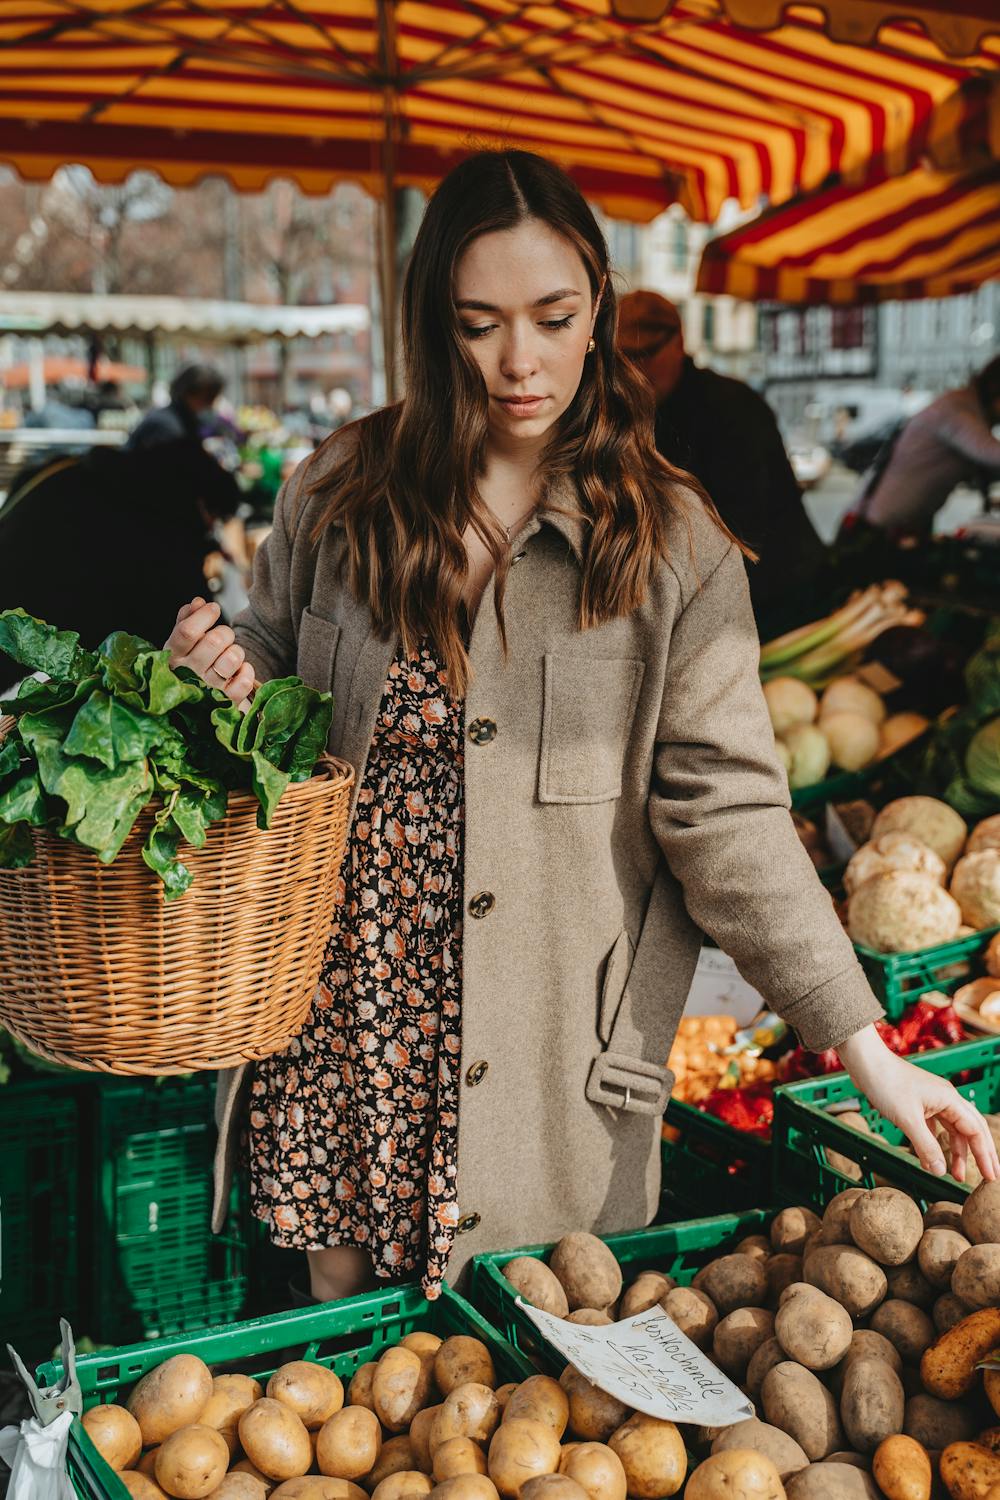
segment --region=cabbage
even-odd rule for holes
[[[1000,803],[1000,717],[990,721],[973,736],[966,751],[965,766],[967,777],[976,791],[995,798]]]

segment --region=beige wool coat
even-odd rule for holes
[[[742,557],[696,502],[673,525],[670,560],[659,567],[645,604],[631,616],[581,633],[575,623],[586,522],[539,510],[516,539],[505,604],[510,658],[503,659],[491,589],[482,598],[471,637],[472,680],[466,699],[464,918],[461,1087],[458,1159],[459,1228],[449,1279],[477,1252],[555,1239],[570,1230],[619,1231],[648,1224],[658,1204],[660,1120],[672,1079],[664,1065],[689,990],[702,939],[707,932],[811,1048],[831,1047],[882,1014],[826,894],[797,838],[758,676],[758,646]],[[279,496],[273,531],[257,559],[249,606],[235,626],[260,680],[294,672],[335,698],[330,750],[354,765],[360,785],[396,640],[377,637],[369,614],[334,577],[345,533],[330,527],[316,550],[309,538],[322,503],[304,495],[300,468]],[[216,1223],[221,1222],[248,1069],[220,1074]],[[720,1200],[704,1204],[706,1214],[728,1209]]]

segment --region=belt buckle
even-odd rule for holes
[[[650,1115],[662,1115],[669,1098],[674,1079],[673,1073],[665,1066],[636,1057],[610,1052],[603,1052],[594,1059],[586,1089],[586,1096],[591,1102],[602,1104],[611,1109]]]

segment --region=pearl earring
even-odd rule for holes
[[[587,353],[593,353],[596,347],[596,343],[595,338],[591,337],[588,342],[587,349]]]

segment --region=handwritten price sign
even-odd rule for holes
[[[518,1303],[548,1341],[589,1380],[630,1407],[657,1418],[703,1426],[728,1426],[755,1415],[753,1404],[658,1307],[618,1323],[604,1326],[575,1325],[552,1316],[518,1299]]]

